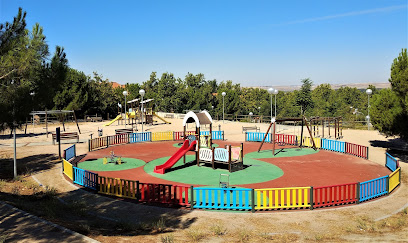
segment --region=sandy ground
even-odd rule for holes
[[[186,230],[201,230],[206,227],[217,222],[225,226],[228,232],[237,232],[246,229],[268,234],[309,234],[317,239],[316,234],[328,235],[347,225],[354,227],[357,218],[365,218],[372,221],[383,219],[395,214],[408,206],[408,202],[407,175],[408,166],[405,162],[401,162],[403,183],[397,190],[387,197],[361,204],[344,207],[317,210],[283,211],[275,211],[267,213],[258,213],[254,214],[246,213],[239,214],[226,212],[210,212],[197,210],[189,211],[171,210],[134,204],[84,192],[66,182],[62,177],[60,165],[53,169],[33,175],[45,185],[53,185],[66,197],[92,197],[94,210],[103,217],[117,217],[117,215],[133,215],[132,219],[138,222],[145,220],[147,211],[149,217],[156,217],[166,215],[176,218],[185,226],[175,230],[173,234],[177,237],[182,237]],[[32,134],[24,135],[22,131],[18,131],[17,146],[17,152],[18,158],[45,153],[58,154],[58,145],[52,145],[51,135],[46,138],[44,126],[29,126],[28,131]],[[355,130],[343,130],[344,141],[369,146],[369,159],[374,162],[383,165],[385,160],[384,153],[388,144],[395,139],[382,136],[377,131]],[[107,122],[97,123],[80,123],[80,142],[77,146],[77,154],[87,153],[88,147],[87,141],[92,133],[95,138],[98,128],[103,128],[103,135],[109,135],[114,134],[114,130],[126,126],[114,124],[108,127],[102,126]],[[364,235],[352,233],[346,234],[340,229],[341,239],[345,241],[408,241],[408,234],[405,228],[385,235]],[[242,126],[253,126],[255,123],[247,123],[214,121],[213,130],[218,130],[219,124],[224,131],[226,139],[230,141],[244,141],[245,137],[242,131]],[[182,119],[168,119],[173,124],[167,124],[144,126],[145,131],[183,131]],[[0,138],[0,156],[7,157],[12,157],[12,146],[13,140],[8,138],[7,133]],[[295,127],[279,125],[277,130],[281,133],[292,134],[301,130]],[[149,236],[144,236],[143,241],[149,241],[156,242],[160,240],[156,234]],[[76,124],[65,124],[67,132],[77,131]],[[257,124],[263,133],[268,128],[268,124]],[[97,236],[97,240],[109,242],[113,241],[104,236]],[[70,141],[63,141],[62,149],[66,148],[71,145]],[[224,242],[217,238],[207,238],[207,241],[216,242]],[[50,125],[49,130],[55,130],[56,125]],[[109,210],[109,206],[114,206],[115,210]],[[142,126],[138,125],[139,132]],[[191,126],[188,130],[194,130]]]

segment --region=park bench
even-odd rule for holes
[[[129,133],[133,133],[133,128],[127,128],[123,129],[115,129],[115,133],[116,135],[121,134]]]
[[[244,127],[243,125],[242,129],[242,133],[243,133],[249,130],[255,130],[257,132],[261,131],[260,130],[260,128],[256,126],[252,126]]]
[[[73,139],[77,139],[77,142],[79,142],[79,136],[77,132],[61,132],[60,135],[60,140],[66,140]],[[55,144],[56,138],[56,133],[52,133],[52,140],[53,144]]]
[[[174,118],[174,114],[165,114],[164,118]]]

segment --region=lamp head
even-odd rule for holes
[[[273,94],[277,95],[278,94],[278,90],[276,89],[274,89]]]
[[[139,89],[139,94],[143,97],[145,95],[145,91],[146,90],[142,89],[140,91]]]
[[[222,96],[225,96],[226,94],[226,92],[222,92]]]
[[[273,88],[269,88],[268,91],[269,94],[273,94],[274,93],[274,89]]]
[[[128,91],[124,90],[126,91],[123,91],[123,95],[126,96],[128,95]]]
[[[372,90],[371,89],[367,89],[366,92],[367,95],[371,95],[372,94]]]

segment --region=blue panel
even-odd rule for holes
[[[386,167],[387,167],[393,172],[398,168],[397,159],[396,159],[388,153],[386,153]]]
[[[388,176],[378,178],[360,183],[360,189],[359,187],[360,193],[360,199],[359,197],[360,202],[367,200],[387,194],[388,192],[387,184],[387,180]]]
[[[221,188],[194,188],[196,198],[196,202],[193,208],[219,209],[243,209],[248,210],[252,209],[252,205],[250,203],[249,198],[249,194],[252,190],[251,189]],[[206,194],[208,191],[208,201],[205,201]],[[245,195],[245,202],[243,199],[243,192]],[[214,196],[211,195],[214,193]]]
[[[64,150],[65,152],[65,160],[69,161],[72,158],[76,157],[76,149],[75,144]]]

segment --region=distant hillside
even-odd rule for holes
[[[390,83],[350,83],[348,84],[331,84],[332,89],[338,89],[342,87],[348,87],[360,89],[366,89],[370,84],[376,87],[377,89],[390,88]],[[280,91],[290,91],[299,90],[301,86],[302,85],[290,85],[288,86],[247,86],[247,88],[254,88],[267,89],[271,87],[272,87],[279,90]],[[316,88],[319,85],[314,85],[313,84],[312,89]]]

